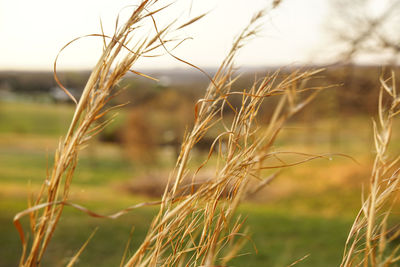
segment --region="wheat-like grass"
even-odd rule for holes
[[[196,184],[196,174],[190,177],[188,165],[190,158],[190,152],[196,144],[217,121],[222,120],[222,110],[225,105],[229,105],[227,97],[234,93],[230,92],[231,84],[230,73],[231,68],[220,70],[214,80],[220,87],[216,89],[211,84],[204,99],[197,103],[200,105],[194,126],[184,139],[181,152],[174,171],[170,177],[168,185],[162,199],[159,213],[154,219],[145,239],[137,251],[127,262],[125,266],[225,266],[227,262],[234,258],[242,245],[247,234],[241,232],[244,221],[240,215],[236,220],[234,215],[239,204],[247,196],[249,180],[254,178],[260,180],[263,185],[265,180],[259,176],[260,170],[264,169],[286,167],[287,163],[280,166],[269,166],[263,163],[268,159],[275,157],[277,153],[271,149],[275,139],[288,118],[299,111],[315,96],[315,92],[301,100],[297,99],[297,83],[310,77],[314,72],[294,73],[279,83],[275,84],[276,74],[268,76],[258,83],[253,85],[249,91],[235,92],[242,95],[242,105],[235,110],[235,115],[230,124],[225,124],[225,128],[218,136],[210,150],[209,158],[215,152],[218,161],[215,174],[190,193],[182,196],[179,191],[186,191],[187,185],[184,180],[190,180],[190,184]],[[258,110],[265,98],[278,95],[281,99],[266,129],[258,127],[256,119]],[[218,151],[214,151],[214,147],[219,147]],[[206,162],[199,167],[205,167]],[[237,241],[238,236],[243,240]],[[268,183],[270,178],[265,178]]]
[[[233,63],[237,52],[258,30],[258,23],[265,13],[259,11],[235,41],[228,55],[211,81],[204,98],[199,100],[195,107],[195,119],[194,126],[185,136],[176,166],[170,177],[162,199],[159,203],[160,208],[150,227],[147,235],[137,251],[126,261],[125,266],[212,266],[219,264],[224,265],[235,257],[246,239],[246,233],[242,231],[244,221],[241,216],[235,217],[235,210],[248,193],[248,184],[251,178],[259,179],[263,185],[270,181],[272,176],[264,181],[260,176],[260,170],[296,165],[284,163],[280,166],[269,166],[264,164],[267,159],[277,157],[278,153],[271,150],[272,145],[287,119],[299,111],[314,98],[318,89],[300,98],[299,93],[309,90],[303,85],[315,72],[296,72],[277,82],[278,72],[262,79],[247,90],[231,93],[231,86],[235,81]],[[54,165],[35,201],[31,203],[31,207],[15,216],[14,222],[20,234],[23,245],[23,251],[19,266],[39,266],[41,261],[58,223],[65,205],[70,205],[83,211],[92,216],[103,217],[80,206],[68,202],[70,187],[78,160],[78,152],[96,134],[104,128],[107,122],[96,125],[96,121],[110,110],[104,108],[115,92],[116,84],[129,71],[149,77],[131,69],[134,63],[140,58],[160,47],[173,57],[196,68],[197,67],[172,55],[164,45],[170,40],[163,38],[172,28],[173,23],[162,29],[158,29],[153,15],[164,8],[149,11],[158,0],[143,0],[123,26],[116,29],[115,34],[109,39],[104,33],[99,35],[105,40],[103,53],[90,76],[79,102],[71,96],[77,105],[75,113],[66,136],[60,142],[56,152]],[[196,189],[192,188],[188,194],[182,196],[181,191],[187,191],[185,180],[191,180],[191,184],[196,184],[196,174],[192,177],[188,176],[191,151],[199,140],[218,122],[222,122],[224,128],[218,136],[210,149],[209,157],[198,169],[206,165],[209,158],[215,155],[218,162],[214,175]],[[266,129],[257,125],[257,113],[265,98],[276,96],[280,98]],[[145,17],[151,20],[156,31],[154,36],[130,42]],[[25,215],[29,215],[31,242],[26,239],[19,219]],[[233,109],[235,116],[228,124],[223,117],[225,108]],[[240,106],[234,108],[228,99],[233,95],[240,95],[242,99]],[[139,204],[107,217],[116,218],[134,208],[147,204]],[[67,266],[72,266],[87,243],[86,242]],[[180,29],[189,25],[203,16],[199,16],[176,28]],[[126,50],[130,52],[120,60],[121,53]],[[281,1],[274,1],[275,8]],[[225,200],[224,193],[228,192]],[[311,155],[307,160],[315,157]]]
[[[396,203],[397,192],[400,188],[400,180],[398,164],[400,160],[400,156],[393,158],[389,156],[388,149],[390,142],[392,131],[393,119],[400,114],[400,100],[397,92],[394,73],[393,72],[391,78],[386,80],[380,78],[381,86],[379,100],[378,119],[373,121],[374,137],[376,154],[369,183],[369,190],[367,198],[363,198],[362,207],[357,216],[349,233],[341,266],[388,266],[395,263],[400,260],[399,246],[394,248],[390,246],[390,242],[397,238],[400,234],[400,230],[391,231],[388,227],[388,223],[393,207]],[[389,100],[389,104],[384,106],[385,94]],[[393,82],[389,85],[390,80]]]
[[[60,142],[55,155],[54,164],[39,193],[29,209],[19,213],[14,217],[14,222],[19,232],[23,246],[23,251],[20,261],[20,266],[35,266],[39,265],[55,230],[65,205],[72,205],[67,202],[74,172],[77,165],[79,150],[83,148],[93,136],[102,130],[109,121],[97,124],[98,119],[104,116],[111,108],[106,109],[106,105],[116,92],[115,89],[117,84],[126,73],[130,71],[143,76],[149,77],[132,69],[133,64],[140,58],[171,41],[165,38],[166,34],[172,29],[172,24],[159,30],[152,16],[166,7],[162,7],[149,12],[159,0],[143,0],[135,9],[127,21],[120,28],[117,21],[113,37],[107,37],[104,33],[91,35],[103,38],[104,44],[103,52],[92,72],[84,89],[79,102],[60,84],[60,85],[76,104],[76,109],[67,134]],[[155,33],[141,39],[136,39],[136,32],[140,29],[143,19],[148,19],[154,23]],[[29,214],[31,237],[31,244],[25,237],[24,231],[20,223],[20,218]],[[194,22],[194,19],[175,29],[184,27]],[[55,70],[55,79],[59,82],[57,76]],[[127,50],[129,53],[121,58]],[[70,44],[69,42],[61,51]],[[79,206],[73,205],[83,210]]]
[[[260,12],[254,16],[250,23],[239,36],[206,91],[204,98],[197,102],[195,110],[195,120],[193,128],[185,135],[175,169],[171,174],[163,196],[158,214],[154,219],[147,235],[137,251],[127,261],[125,266],[223,266],[236,256],[247,234],[241,232],[244,221],[240,216],[235,219],[234,215],[239,203],[247,196],[249,179],[256,178],[263,181],[259,174],[261,169],[274,168],[263,164],[267,159],[276,156],[276,152],[270,151],[274,141],[286,120],[301,109],[315,97],[316,91],[303,98],[298,97],[298,92],[308,90],[298,86],[316,72],[293,73],[277,84],[276,79],[278,73],[267,76],[248,90],[237,92],[231,92],[231,87],[234,82],[233,73],[233,62],[236,53],[246,40],[256,33],[256,23],[264,14]],[[196,184],[196,174],[189,176],[189,164],[191,151],[199,141],[216,123],[222,121],[224,128],[218,135],[210,149],[208,158],[195,173],[206,164],[208,159],[215,153],[218,161],[214,175],[196,189],[192,188],[188,194],[182,196],[181,191],[187,191],[187,184]],[[256,120],[258,111],[265,98],[279,96],[279,102],[265,130],[259,127]],[[235,115],[230,123],[224,123],[223,112],[224,108],[232,108]],[[229,96],[237,94],[242,96],[241,106],[233,107],[229,101]],[[283,164],[275,168],[287,166]],[[237,241],[238,236],[243,240]],[[228,191],[226,200],[224,197]],[[218,147],[218,151],[213,150]]]

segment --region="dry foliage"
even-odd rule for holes
[[[211,149],[210,154],[215,144],[226,144],[225,152],[217,154],[220,162],[215,175],[195,192],[183,197],[176,197],[184,180],[190,153],[195,144],[202,138],[207,130],[218,120],[217,115],[221,114],[225,104],[234,109],[227,100],[230,94],[230,87],[232,83],[233,60],[238,49],[257,32],[259,19],[263,16],[263,12],[258,12],[234,43],[232,49],[211,83],[204,98],[197,103],[195,111],[196,115],[193,130],[186,135],[178,161],[160,204],[160,211],[153,223],[145,240],[136,253],[127,260],[126,266],[160,265],[183,264],[212,266],[215,261],[227,262],[235,255],[241,243],[232,242],[239,233],[243,223],[239,218],[231,228],[230,223],[237,206],[246,194],[246,185],[250,176],[257,177],[256,170],[264,167],[261,162],[272,155],[267,152],[285,120],[300,109],[313,98],[314,94],[297,103],[296,82],[309,77],[311,73],[293,74],[278,85],[274,85],[275,76],[264,79],[248,91],[237,92],[243,96],[242,106],[235,110],[236,115],[234,120],[216,140]],[[165,45],[175,39],[166,39],[166,34],[173,29],[173,23],[159,30],[153,16],[166,7],[149,11],[159,1],[155,0],[144,0],[136,8],[126,23],[120,28],[117,21],[114,35],[110,38],[104,34],[95,35],[103,38],[104,46],[103,53],[93,70],[85,87],[79,102],[60,84],[63,89],[76,103],[76,110],[66,136],[61,140],[55,155],[55,162],[35,200],[31,200],[29,208],[17,214],[13,220],[20,234],[23,248],[19,266],[36,266],[40,264],[61,216],[65,205],[72,206],[92,216],[101,217],[116,218],[135,208],[146,205],[146,203],[136,205],[109,216],[101,216],[82,207],[68,202],[70,187],[78,160],[78,152],[87,144],[89,140],[106,126],[108,122],[95,123],[111,110],[105,106],[114,95],[117,83],[128,71],[152,79],[146,75],[131,69],[134,63],[140,58],[160,47],[173,57],[193,67],[197,67],[172,55]],[[262,100],[267,96],[281,95],[281,100],[264,135],[255,135],[255,118]],[[132,44],[136,32],[142,25],[142,21],[147,18],[152,21],[156,34],[137,40]],[[31,239],[26,238],[20,220],[24,215],[29,215]],[[230,200],[219,205],[221,193],[228,184],[234,185],[230,195]],[[221,250],[228,243],[234,247],[223,259],[220,258]],[[87,245],[88,240],[71,260],[67,266],[72,266]],[[189,25],[203,16],[199,16],[175,28],[180,29]],[[55,80],[59,81],[55,70]],[[128,54],[124,56],[126,49]]]
[[[70,188],[77,163],[79,150],[86,146],[90,139],[104,128],[108,121],[97,124],[95,123],[112,109],[106,107],[107,102],[114,96],[116,85],[126,73],[130,71],[139,75],[151,78],[132,69],[133,64],[141,57],[148,56],[158,48],[176,40],[166,38],[166,34],[174,29],[172,23],[163,29],[158,29],[153,16],[163,10],[166,6],[156,9],[157,0],[143,0],[134,10],[126,23],[120,26],[117,19],[114,36],[109,37],[104,34],[88,35],[102,37],[104,44],[103,52],[92,72],[80,98],[79,102],[60,84],[63,89],[76,103],[76,110],[66,136],[60,141],[59,146],[55,154],[55,162],[35,200],[31,201],[31,207],[15,216],[14,222],[19,232],[23,246],[23,251],[20,261],[20,266],[39,266],[41,261],[59,221],[65,205],[72,205],[90,214],[87,210],[79,206],[68,203]],[[140,30],[145,19],[149,20],[156,30],[154,34],[146,37],[137,39],[136,33]],[[29,215],[30,229],[30,243],[26,238],[20,220],[24,215]],[[174,28],[178,29],[189,25],[190,22]],[[79,39],[79,37],[65,46],[61,51],[71,43]],[[55,70],[55,78],[58,83],[59,81]],[[150,13],[150,9],[155,10]]]
[[[223,266],[237,255],[247,238],[243,218],[235,213],[239,204],[249,193],[249,180],[256,179],[261,187],[269,183],[275,176],[261,177],[261,170],[293,166],[322,156],[301,154],[305,159],[292,163],[285,163],[279,156],[290,152],[273,151],[272,146],[287,119],[297,113],[313,99],[321,88],[305,88],[306,81],[316,72],[296,72],[277,82],[278,72],[259,80],[250,89],[234,92],[230,90],[235,81],[233,64],[237,51],[257,33],[259,20],[265,13],[257,13],[235,41],[228,55],[211,81],[204,97],[198,101],[194,109],[195,115],[194,126],[185,135],[175,168],[171,174],[160,202],[138,204],[109,216],[101,216],[82,207],[68,202],[70,187],[78,160],[78,154],[91,138],[105,127],[108,122],[95,123],[109,111],[105,106],[115,93],[116,85],[129,70],[141,76],[147,76],[132,69],[133,64],[140,58],[160,47],[173,57],[193,67],[197,67],[174,56],[166,49],[165,44],[175,40],[166,38],[167,33],[173,30],[173,23],[159,30],[153,16],[165,8],[152,9],[157,0],[143,0],[122,27],[116,26],[115,34],[110,38],[104,34],[96,35],[104,39],[104,50],[87,83],[79,102],[70,95],[76,102],[76,110],[67,134],[60,142],[55,155],[55,161],[36,199],[31,201],[30,208],[17,214],[14,220],[23,244],[20,266],[39,266],[65,207],[70,205],[92,216],[116,218],[135,208],[157,203],[160,207],[142,244],[131,257],[122,259],[121,265],[130,266]],[[388,238],[387,222],[390,212],[390,205],[399,184],[398,169],[394,169],[400,158],[389,160],[386,154],[390,138],[392,120],[398,113],[399,102],[393,77],[393,87],[383,80],[380,98],[379,120],[374,124],[377,154],[371,179],[370,194],[366,199],[350,233],[342,265],[347,266],[364,264],[364,266],[388,265],[398,260],[397,248],[391,252],[387,242],[398,236],[400,231]],[[191,151],[216,123],[222,124],[223,128],[211,146],[208,157],[192,176],[188,176]],[[270,96],[280,99],[265,127],[259,127],[256,117],[263,101]],[[135,40],[135,32],[146,18],[150,20],[157,32],[153,35],[143,39]],[[197,172],[206,165],[211,157],[216,157],[215,173],[197,185]],[[26,238],[19,219],[29,214],[30,240]],[[386,111],[383,107],[383,95],[385,91],[393,101]],[[241,96],[241,105],[234,107],[228,99],[235,95]],[[223,115],[226,108],[232,109],[235,115],[232,120],[227,121]],[[73,265],[88,242],[87,241],[67,265]],[[180,29],[189,25],[203,16],[199,16],[174,28]],[[271,167],[267,161],[272,158],[282,163]],[[281,1],[274,1],[275,7]],[[128,49],[128,55],[122,55]]]
[[[279,153],[270,150],[284,122],[291,116],[297,112],[314,97],[315,92],[301,100],[296,100],[298,91],[297,83],[309,77],[314,73],[293,74],[278,84],[274,84],[275,75],[264,78],[260,83],[255,84],[249,91],[237,92],[230,92],[232,66],[228,56],[228,64],[223,66],[214,78],[215,83],[218,87],[211,83],[204,98],[198,102],[198,110],[194,127],[185,137],[175,170],[170,177],[168,185],[162,199],[159,213],[154,220],[144,241],[135,254],[127,261],[126,266],[214,266],[218,264],[223,266],[236,255],[244,241],[234,242],[237,237],[246,237],[241,231],[243,223],[241,217],[234,219],[234,214],[238,205],[248,194],[247,186],[249,181],[254,178],[260,180],[261,185],[270,180],[259,177],[259,171],[263,169],[286,167],[284,163],[280,166],[269,166],[262,163],[269,158],[276,157]],[[242,104],[235,112],[235,117],[218,136],[210,150],[209,158],[214,151],[215,146],[221,147],[215,152],[218,162],[214,175],[200,185],[188,195],[181,196],[180,192],[187,190],[187,180],[191,181],[190,185],[196,185],[196,175],[191,177],[187,175],[190,153],[196,144],[215,123],[223,118],[221,116],[223,107],[228,104],[227,96],[238,93],[242,95]],[[276,95],[280,95],[280,102],[268,124],[269,128],[262,130],[257,126],[256,115],[264,99]],[[226,200],[223,196],[228,189],[229,193]],[[207,161],[198,168],[205,166]]]
[[[131,110],[128,116],[126,129],[122,132],[122,141],[126,152],[130,158],[136,161],[144,163],[149,162],[154,158],[156,144],[155,140],[154,131],[148,121],[149,121],[147,110],[138,108]]]
[[[395,263],[400,260],[399,247],[394,247],[389,243],[400,236],[400,230],[396,227],[392,229],[388,229],[388,221],[392,212],[393,207],[396,203],[397,193],[400,188],[400,180],[398,164],[400,160],[400,156],[393,158],[389,156],[388,149],[392,132],[393,119],[400,113],[399,105],[400,101],[396,87],[394,73],[392,73],[391,82],[389,85],[390,79],[386,80],[381,78],[381,88],[379,98],[379,104],[378,119],[373,121],[376,154],[369,184],[369,193],[363,200],[362,207],[359,212],[350,231],[346,244],[343,259],[341,266],[388,266]],[[385,107],[385,93],[389,99],[389,104]]]
[[[279,153],[271,151],[271,147],[285,121],[304,107],[316,94],[312,93],[302,99],[298,96],[298,92],[308,90],[297,85],[309,78],[314,72],[294,73],[278,84],[274,83],[277,73],[266,77],[247,91],[231,92],[234,54],[254,32],[252,28],[248,26],[238,38],[229,54],[209,86],[203,99],[199,100],[195,108],[196,115],[194,125],[184,138],[180,155],[162,198],[160,209],[151,226],[145,239],[138,250],[127,262],[125,266],[214,266],[219,264],[223,266],[236,255],[244,241],[234,242],[239,237],[246,237],[241,231],[244,221],[240,218],[233,219],[238,204],[247,196],[247,184],[251,178],[259,179],[263,185],[264,179],[257,174],[263,169],[285,167],[284,163],[280,166],[266,166],[262,163],[270,157],[276,157]],[[187,175],[191,151],[209,129],[223,118],[223,109],[227,106],[235,110],[234,119],[228,124],[224,124],[224,129],[215,140],[210,150],[209,157],[199,168],[203,168],[214,152],[214,148],[218,146],[218,152],[215,152],[218,161],[214,175],[193,190],[196,184],[196,175],[191,177]],[[257,113],[264,99],[273,96],[279,96],[280,100],[266,129],[259,128],[256,121]],[[229,96],[236,94],[242,95],[242,104],[237,109],[231,106],[228,100]],[[187,179],[193,187],[192,193],[183,196],[180,192],[187,190]],[[260,12],[251,22],[251,26],[262,16]],[[227,200],[223,197],[228,189],[229,193]]]

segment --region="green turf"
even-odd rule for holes
[[[247,216],[247,225],[250,229],[251,242],[246,245],[242,252],[250,254],[239,257],[231,262],[229,266],[285,266],[306,255],[311,254],[305,261],[297,266],[338,266],[347,232],[350,226],[350,220],[336,217],[330,218],[281,212],[259,205],[250,207],[246,204],[240,211]],[[95,228],[99,227],[98,231],[81,257],[76,266],[116,266],[120,260],[132,225],[136,226],[130,252],[131,254],[143,238],[155,209],[151,208],[138,209],[116,220],[90,218],[86,215],[67,207],[62,218],[43,262],[43,266],[62,266],[79,248]],[[21,249],[17,233],[13,228],[11,221],[13,214],[24,207],[24,201],[16,201],[2,202],[0,206],[0,231],[2,235],[0,242],[0,259],[0,266],[15,266]],[[104,203],[92,203],[92,208],[106,213],[117,209],[121,203],[113,202],[111,207],[104,207]],[[253,247],[253,242],[257,249],[257,254]]]
[[[26,152],[22,154],[20,152],[12,153],[4,153],[0,154],[0,173],[1,181],[6,182],[10,182],[21,183],[21,187],[29,182],[41,184],[46,176],[46,166],[52,166],[53,157],[49,155],[48,160],[45,153],[38,153]],[[74,177],[74,184],[89,184],[91,185],[106,184],[112,181],[127,179],[133,177],[135,170],[135,166],[132,166],[129,161],[123,158],[119,157],[111,159],[109,158],[89,157],[81,156]]]
[[[233,260],[230,266],[285,266],[310,253],[308,258],[297,266],[339,266],[343,245],[351,223],[351,219],[360,202],[360,192],[331,187],[318,192],[312,193],[306,190],[292,194],[278,202],[273,202],[263,206],[246,204],[241,210],[246,216],[252,240],[258,249],[256,254],[250,241],[242,251],[252,253]],[[88,218],[85,214],[66,208],[51,244],[45,256],[43,266],[63,266],[85,241],[93,229],[100,228],[83,254],[76,266],[118,266],[131,226],[135,224],[135,233],[130,254],[143,238],[155,209],[139,209],[116,220]],[[35,186],[40,185],[46,174],[46,149],[36,144],[30,147],[15,146],[19,141],[9,142],[0,142],[0,185],[11,185],[15,188],[21,188],[21,192],[0,192],[0,266],[16,266],[21,250],[17,232],[12,226],[12,218],[17,212],[26,208],[26,200],[25,189],[29,181]],[[87,152],[81,154],[73,183],[73,192],[85,189],[100,190],[94,201],[88,197],[83,204],[106,215],[142,200],[126,196],[113,187],[115,182],[123,182],[143,171],[143,166],[131,162],[124,157],[123,153],[109,154],[102,150],[99,154]],[[72,113],[73,107],[64,105],[44,105],[20,103],[0,103],[0,137],[16,135],[27,144],[34,143],[38,136],[49,139],[49,143],[57,143],[58,136],[64,134]],[[294,180],[305,182],[303,188],[313,188],[309,178],[316,170],[329,172],[332,161],[326,160],[319,160],[305,165],[308,169],[298,174],[290,168],[281,175],[292,176]],[[371,150],[371,144],[365,145],[366,137],[359,139],[350,136],[350,129],[342,133],[339,145],[331,151],[345,147],[347,152],[351,150],[367,152]],[[297,133],[294,138],[290,131],[286,131],[278,143],[287,146],[303,142]],[[317,152],[324,152],[328,148],[316,143]],[[50,167],[54,150],[48,150],[48,161]],[[347,159],[342,159],[335,164],[347,163]],[[330,211],[324,214],[323,210]],[[362,123],[369,120],[365,118]]]
[[[248,223],[250,229],[252,240],[258,249],[258,253],[240,257],[236,260],[232,262],[232,265],[239,266],[287,266],[308,254],[310,256],[296,266],[337,266],[341,259],[343,246],[350,225],[350,221],[339,217],[327,218],[317,216],[303,215],[294,213],[272,210],[265,208],[253,209],[255,208],[244,208],[243,213],[248,213]],[[251,252],[252,249],[249,243],[245,250]]]
[[[73,114],[73,106],[69,105],[36,104],[34,103],[0,103],[0,133],[36,134],[52,136],[59,136],[65,133]]]

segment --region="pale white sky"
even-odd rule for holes
[[[102,19],[106,34],[111,34],[115,23],[115,19],[120,10],[128,5],[137,4],[139,0],[35,0],[0,0],[0,70],[51,70],[56,56],[61,47],[74,38],[83,35],[101,32],[99,20]],[[244,48],[237,60],[239,66],[252,66],[285,65],[307,63],[317,63],[320,59],[317,51],[328,42],[324,33],[323,23],[327,15],[327,1],[319,0],[285,0],[280,7],[264,19],[264,29],[261,35]],[[262,7],[271,5],[271,0],[180,0],[159,17],[161,23],[180,17],[183,21],[207,11],[211,11],[205,18],[181,32],[180,37],[193,37],[173,52],[178,56],[199,66],[206,67],[218,66],[229,48],[234,37],[246,24],[254,13]],[[92,67],[99,56],[102,42],[101,38],[89,38],[77,42],[66,49],[60,58],[58,65],[60,69],[87,69]],[[151,60],[147,59],[138,62],[137,68],[159,68],[186,67],[168,56]],[[126,8],[122,13],[122,17],[130,10]],[[192,3],[192,8],[189,14],[190,3]]]

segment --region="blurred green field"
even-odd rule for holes
[[[290,210],[279,210],[261,205],[245,205],[240,211],[248,217],[247,223],[250,228],[251,237],[252,241],[243,249],[243,253],[249,253],[234,260],[230,266],[285,266],[306,255],[310,254],[309,258],[297,266],[337,266],[342,254],[341,248],[346,236],[350,221],[342,218],[328,218],[315,215],[300,215]],[[45,258],[42,266],[63,266],[72,257],[94,229],[99,227],[95,236],[81,257],[76,266],[115,266],[119,264],[132,225],[136,226],[132,242],[131,254],[144,236],[147,227],[155,210],[150,208],[136,210],[116,220],[112,220],[88,218],[85,214],[66,208],[64,214]],[[11,219],[15,212],[24,208],[25,204],[23,199],[8,198],[7,201],[1,201],[0,229],[2,233],[0,256],[2,260],[0,266],[11,266],[16,265],[21,250],[16,231],[12,228]],[[136,199],[122,198],[116,193],[114,199],[100,200],[86,200],[89,207],[97,211],[109,213],[128,204],[140,201]],[[257,253],[252,244],[257,247]]]
[[[246,216],[252,239],[243,250],[245,254],[232,262],[230,266],[286,266],[304,256],[311,255],[297,266],[338,266],[342,255],[343,246],[354,215],[357,211],[360,201],[361,185],[368,177],[370,162],[373,150],[369,118],[355,118],[341,121],[340,125],[325,124],[336,120],[327,120],[314,124],[311,130],[299,122],[292,122],[283,132],[277,143],[277,148],[316,153],[333,152],[347,153],[358,160],[359,164],[341,156],[332,156],[332,160],[321,159],[285,170],[279,179],[270,186],[263,196],[243,205],[240,210]],[[60,136],[64,133],[72,115],[73,107],[68,105],[58,105],[26,103],[0,103],[0,266],[16,266],[21,250],[18,235],[12,224],[12,218],[17,212],[26,208],[29,190],[36,192],[46,175],[46,166],[51,166],[53,154]],[[131,254],[144,236],[156,208],[143,208],[133,211],[117,220],[95,219],[67,207],[64,213],[42,266],[63,266],[80,247],[95,228],[100,228],[75,266],[114,266],[119,264],[132,224],[135,228]],[[145,196],[135,196],[121,189],[123,185],[149,169],[159,168],[166,173],[174,161],[167,162],[157,161],[158,166],[138,164],[127,159],[120,146],[95,141],[82,152],[72,186],[71,201],[80,204],[100,213],[109,214],[134,204],[148,200]],[[398,147],[399,142],[395,142],[394,147]]]

